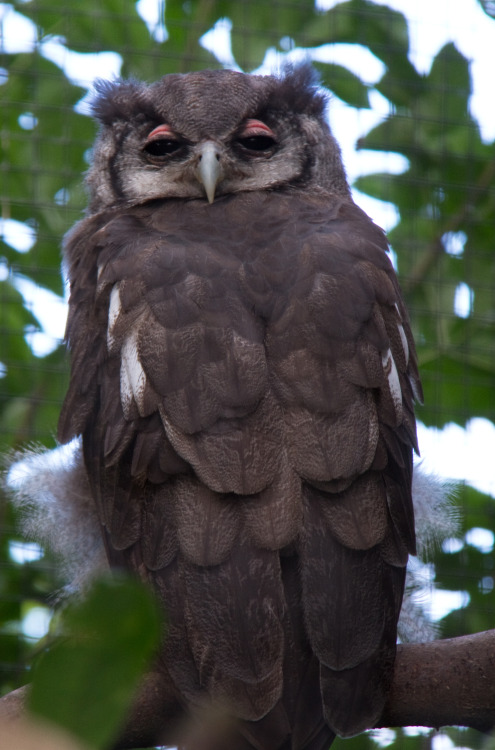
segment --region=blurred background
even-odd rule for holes
[[[131,76],[151,82],[165,74],[225,66],[259,74],[277,72],[285,62],[311,58],[329,92],[329,121],[342,149],[355,200],[389,234],[392,256],[411,315],[426,400],[418,409],[420,445],[425,468],[458,481],[455,500],[461,517],[459,532],[431,552],[431,561],[422,567],[425,584],[418,602],[427,616],[437,622],[442,638],[495,628],[494,556],[495,504],[495,117],[493,103],[495,4],[492,0],[393,0],[389,2],[313,0],[165,0],[17,0],[0,6],[1,215],[0,220],[0,453],[38,443],[54,448],[57,417],[68,379],[68,359],[62,344],[66,312],[66,287],[60,269],[60,244],[65,231],[82,216],[86,198],[81,176],[86,170],[96,126],[88,116],[88,93],[95,77]],[[61,584],[48,553],[21,537],[13,509],[4,501],[0,507],[0,691],[4,693],[29,681],[33,655],[43,650],[52,617],[51,593]],[[487,739],[472,730],[378,730],[346,742],[348,748],[398,746],[412,748],[483,747]]]

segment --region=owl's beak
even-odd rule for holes
[[[196,177],[203,186],[210,205],[214,200],[216,187],[223,175],[223,170],[220,161],[221,152],[217,144],[212,141],[205,141],[200,148],[198,165],[196,171]]]

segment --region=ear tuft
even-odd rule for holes
[[[313,116],[321,116],[325,109],[328,97],[321,88],[319,74],[312,66],[310,62],[305,61],[296,65],[286,64],[283,68],[279,86],[275,94],[277,98],[281,103],[285,102],[292,110],[303,112]]]
[[[127,80],[117,79],[111,80],[97,79],[94,84],[94,95],[91,102],[91,111],[94,117],[104,125],[110,126],[117,120],[128,119],[136,107],[136,102],[141,98],[144,88],[143,84],[135,80]]]

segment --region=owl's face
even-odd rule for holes
[[[309,185],[347,193],[347,186],[338,148],[324,119],[324,98],[316,89],[310,68],[302,67],[282,78],[255,76],[225,70],[166,76],[158,82],[149,86],[134,82],[99,83],[99,95],[93,105],[93,111],[103,125],[95,147],[93,164],[87,177],[92,196],[90,212],[111,206],[132,205],[155,199],[177,198],[213,201],[215,197],[239,192],[289,187],[295,189]]]

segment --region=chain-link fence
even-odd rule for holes
[[[80,216],[86,202],[82,181],[94,135],[94,124],[88,116],[87,95],[94,77],[131,76],[152,82],[166,73],[225,66],[268,73],[291,61],[311,57],[331,95],[329,114],[334,133],[340,141],[356,199],[375,220],[388,229],[394,259],[412,319],[425,393],[425,405],[417,409],[429,467],[461,479],[456,495],[462,518],[458,535],[433,552],[434,567],[424,570],[439,590],[425,606],[440,623],[442,636],[451,636],[492,628],[495,620],[493,555],[495,520],[493,456],[495,449],[495,264],[493,233],[495,218],[495,126],[485,67],[495,41],[493,4],[466,3],[455,9],[446,3],[417,4],[415,17],[380,3],[359,0],[315,6],[311,0],[270,2],[190,0],[183,2],[92,0],[18,0],[0,6],[1,183],[0,310],[0,445],[5,453],[37,441],[53,448],[58,414],[67,384],[68,362],[62,342],[65,311],[63,276],[59,272],[61,237]],[[27,681],[30,656],[50,622],[50,593],[58,584],[45,551],[22,541],[12,508],[6,504],[1,509],[0,574],[0,678],[3,692]],[[431,734],[420,738],[419,731],[400,732],[401,743],[434,743]],[[476,747],[481,740],[472,732],[441,741]],[[382,733],[373,740],[384,746],[397,738],[397,733]],[[435,436],[425,428],[439,428]]]

